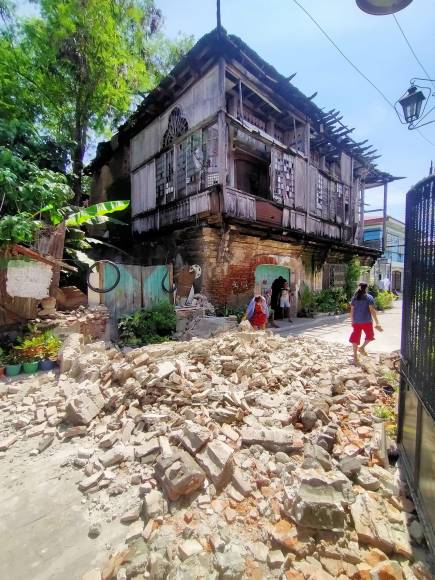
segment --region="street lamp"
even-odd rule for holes
[[[433,79],[420,79],[416,78],[410,80],[410,86],[406,93],[399,98],[395,105],[396,112],[402,124],[407,124],[410,130],[416,129],[422,126],[435,122],[435,120],[423,122],[431,112],[435,109],[435,105],[427,110],[430,96],[435,96],[435,92],[430,87],[417,85],[415,81],[420,81],[435,82]]]
[[[408,6],[413,0],[356,0],[358,7],[363,11],[369,14],[374,15],[387,15],[392,14],[398,12]]]

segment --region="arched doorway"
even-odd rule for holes
[[[255,274],[255,294],[261,294],[265,296],[267,292],[271,292],[272,296],[271,307],[274,308],[274,303],[277,297],[273,283],[281,276],[284,280],[290,284],[291,280],[291,273],[290,269],[285,267],[276,265],[264,264],[256,267]],[[279,317],[278,311],[275,316]]]

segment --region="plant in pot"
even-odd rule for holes
[[[62,342],[52,331],[45,331],[42,336],[43,336],[44,353],[42,359],[39,363],[39,368],[42,370],[50,370],[54,367]]]
[[[5,368],[8,362],[8,358],[9,358],[7,353],[6,350],[0,347],[0,377],[4,376],[5,372]]]
[[[18,354],[23,366],[23,371],[26,373],[33,373],[37,372],[39,366],[39,362],[44,356],[44,343],[42,334],[35,334],[23,338],[20,344],[14,347]]]
[[[13,350],[7,355],[6,360],[5,372],[6,376],[10,377],[17,376],[22,371],[22,366],[19,354]]]

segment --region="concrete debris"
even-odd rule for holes
[[[161,457],[156,464],[156,477],[160,482],[166,494],[170,500],[177,500],[179,497],[191,494],[194,491],[202,487],[206,476],[203,470],[187,452],[181,450],[177,452],[174,448],[173,454],[168,458]]]
[[[60,371],[5,380],[6,388],[0,390],[0,454],[9,464],[27,461],[46,466],[51,456],[67,479],[76,482],[87,511],[90,537],[115,537],[116,521],[123,544],[108,554],[102,569],[95,569],[89,560],[80,572],[86,580],[116,578],[202,578],[206,579],[269,578],[329,580],[333,578],[426,580],[424,532],[396,468],[388,467],[383,426],[374,415],[374,405],[391,404],[382,388],[386,363],[367,362],[362,369],[350,365],[348,348],[304,337],[281,337],[251,330],[250,324],[241,324],[238,330],[187,342],[171,342],[132,349],[106,348],[102,341],[86,345],[82,334],[69,334],[61,353]],[[413,564],[411,540],[418,551],[419,563]]]

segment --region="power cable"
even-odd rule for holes
[[[372,86],[387,104],[395,111],[394,105],[389,99],[383,92],[383,91],[376,86],[350,59],[340,48],[332,38],[320,24],[302,4],[297,0],[292,0],[306,15],[322,33],[357,73]],[[434,143],[424,136],[418,128],[417,130],[422,138],[435,147],[435,143]]]
[[[394,109],[394,105],[382,91],[360,70],[347,56],[340,48],[326,31],[312,15],[306,9],[303,5],[298,2],[298,0],[292,0],[308,17],[336,49],[343,57],[358,73],[363,78],[374,88],[388,105]]]
[[[426,69],[417,55],[406,35],[397,18],[395,14],[393,14],[393,17],[404,39],[416,61],[429,81],[431,82],[435,89],[435,83],[432,79],[431,81],[431,76]]]

